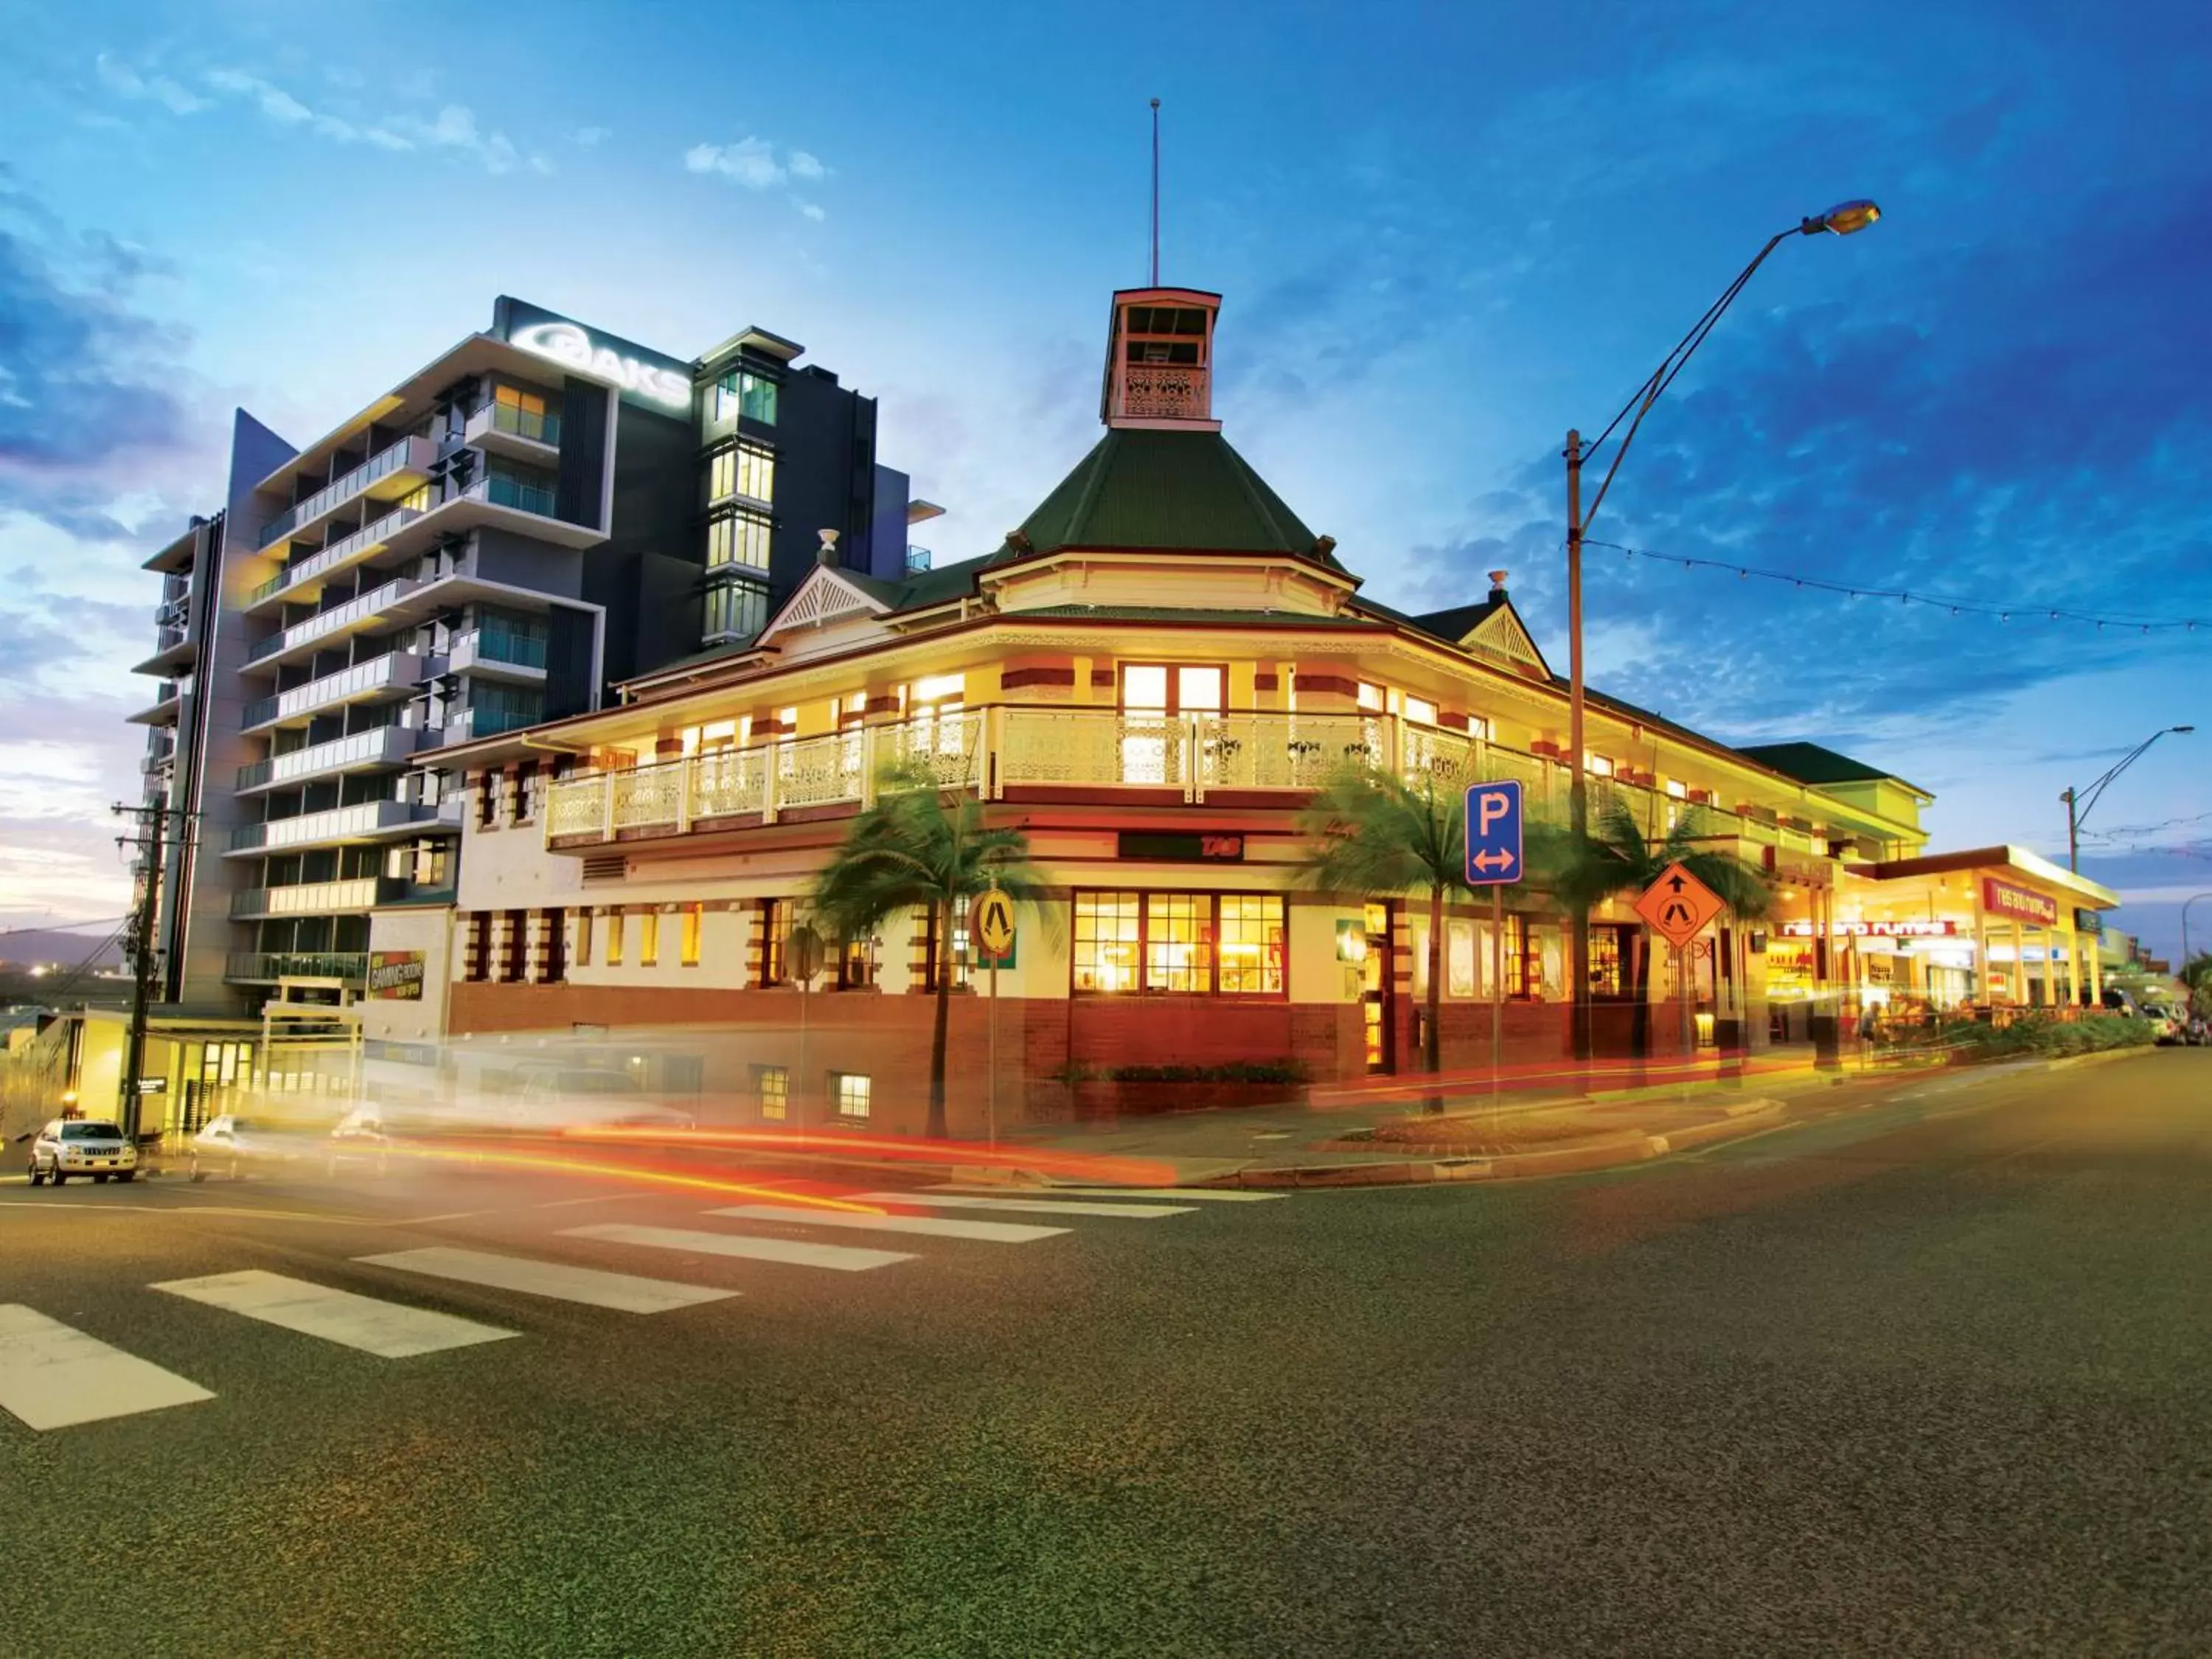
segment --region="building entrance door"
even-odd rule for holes
[[[1370,901],[1365,906],[1362,1004],[1365,1041],[1366,1069],[1370,1073],[1387,1073],[1395,1071],[1393,943],[1394,905]]]

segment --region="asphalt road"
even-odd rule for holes
[[[37,1431],[0,1410],[0,1650],[11,1655],[776,1655],[2203,1654],[2212,1650],[2212,1052],[2166,1050],[2072,1071],[1947,1078],[1761,1138],[1613,1175],[1515,1186],[1312,1192],[1153,1217],[911,1208],[911,1213],[1067,1229],[1018,1243],[706,1215],[748,1194],[465,1170],[344,1188],[264,1182],[0,1188],[0,1300],[206,1389],[212,1398]],[[254,1270],[509,1334],[395,1358],[152,1285]],[[611,1310],[358,1260],[422,1248],[475,1250],[740,1293],[656,1313]],[[744,1259],[569,1230],[640,1226],[909,1254],[869,1269]],[[0,1336],[0,1406],[26,1376]]]

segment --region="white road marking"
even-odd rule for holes
[[[835,1246],[791,1240],[627,1224],[605,1224],[564,1231],[564,1236],[663,1249],[677,1249],[845,1271],[864,1271],[915,1259],[911,1255],[878,1249]]]
[[[246,1271],[155,1284],[150,1288],[388,1358],[405,1358],[516,1336],[514,1333],[431,1310],[415,1309],[259,1270]]]
[[[930,1189],[935,1191],[972,1194],[1002,1194],[1012,1189],[1052,1197],[1162,1199],[1237,1203],[1273,1200],[1285,1197],[1288,1194],[1242,1189],[1092,1186],[1060,1186],[1015,1189],[954,1183],[947,1183]]]
[[[906,1203],[1013,1212],[1114,1217],[1137,1219],[1152,1219],[1193,1212],[1189,1206],[1079,1200],[1063,1201],[1058,1200],[969,1196],[947,1194],[878,1193],[860,1195],[856,1201]]]
[[[738,1206],[709,1210],[708,1214],[740,1219],[903,1233],[1006,1243],[1025,1243],[1061,1235],[1068,1230],[1058,1227],[838,1211],[818,1207],[763,1205]]]
[[[214,1399],[212,1391],[21,1305],[0,1304],[0,1407],[34,1431],[43,1431]]]
[[[540,1261],[453,1248],[429,1247],[357,1258],[358,1261],[452,1280],[632,1313],[657,1313],[732,1297],[736,1291]]]

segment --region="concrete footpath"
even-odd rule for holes
[[[1091,1124],[1028,1126],[1000,1141],[997,1164],[963,1168],[960,1179],[1045,1186],[1068,1179],[1021,1164],[1022,1150],[1143,1161],[1173,1171],[1173,1185],[1304,1188],[1504,1180],[1583,1173],[1632,1164],[1764,1132],[1796,1118],[1842,1104],[1869,1105],[1931,1077],[1971,1075],[1961,1068],[1871,1068],[1820,1073],[1808,1062],[1765,1068],[1754,1076],[1571,1094],[1488,1096],[1447,1093],[1443,1114],[1427,1114],[1406,1101],[1192,1112]],[[2148,1049],[2125,1049],[2054,1060],[2029,1060],[1972,1068],[1978,1075],[2034,1073],[2105,1063]]]

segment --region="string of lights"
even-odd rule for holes
[[[1720,560],[1659,553],[1608,542],[1585,539],[1584,548],[1611,550],[1632,561],[1639,559],[1677,566],[1686,569],[1706,569],[1836,594],[1855,600],[1889,601],[1946,609],[1952,616],[1971,615],[1994,618],[2002,624],[2019,620],[2094,625],[2098,631],[2130,631],[2142,634],[2212,632],[2212,618],[2132,617],[2095,613],[2033,603],[2000,604],[1984,599],[1850,584]]]

